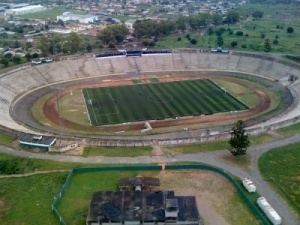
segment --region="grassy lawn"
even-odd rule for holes
[[[94,156],[99,156],[118,157],[130,157],[143,156],[147,156],[151,155],[152,147],[148,146],[144,146],[146,147],[86,147],[84,150],[83,156],[87,157]]]
[[[164,152],[172,154],[184,154],[201,152],[205,152],[221,150],[229,148],[229,145],[227,141],[213,141],[215,142],[210,142],[195,144],[182,145],[166,147],[164,148]]]
[[[68,93],[67,93],[59,99],[59,103],[61,108],[61,113],[63,117],[68,119],[68,120],[78,124],[83,125],[90,126],[90,122],[88,116],[85,103],[84,98],[80,89],[77,89]]]
[[[117,190],[117,185],[120,178],[124,177],[137,175],[137,172],[98,172],[96,173],[90,173],[78,174],[73,177],[72,181],[68,190],[63,198],[59,208],[61,212],[64,217],[67,224],[77,225],[81,225],[85,224],[86,217],[89,205],[93,192],[98,191],[102,191]]]
[[[298,123],[300,122],[296,123],[290,126],[282,128],[277,130],[278,133],[284,136],[289,136],[294,135],[300,133],[300,123]]]
[[[219,141],[215,141],[207,142],[196,144],[181,145],[175,146],[166,147],[164,148],[164,152],[171,154],[185,154],[201,152],[208,152],[213,151],[224,150],[229,149],[229,145],[227,140],[223,140]],[[273,138],[271,135],[267,134],[261,134],[263,135],[255,136],[251,136],[250,139],[250,146],[252,145],[256,145],[265,143],[272,140]]]
[[[300,17],[298,11],[298,5],[286,4],[282,5],[278,4],[277,5],[263,4],[248,4],[238,9],[239,14],[245,17],[245,16],[250,14],[256,10],[264,11],[264,18],[255,20],[250,17],[241,21],[239,24],[227,26],[223,26],[225,29],[230,28],[233,33],[226,31],[223,33],[224,47],[231,47],[231,42],[237,41],[238,45],[235,48],[239,50],[264,51],[264,45],[265,39],[269,39],[272,47],[272,52],[279,52],[300,53],[300,42],[299,38],[300,30]],[[175,48],[192,47],[207,48],[216,47],[216,35],[214,34],[210,35],[206,34],[203,35],[199,33],[195,32],[189,35],[197,40],[197,44],[191,45],[188,39],[183,35],[173,35],[160,39],[157,43],[156,48]],[[293,27],[295,31],[291,34],[287,34],[286,30],[289,26]],[[240,36],[236,35],[236,31],[242,31],[244,35]],[[274,39],[278,39],[278,44],[273,44]],[[177,41],[179,37],[181,37],[181,41]]]
[[[39,175],[21,178],[10,178],[0,179],[0,225],[19,225],[21,224],[26,225],[54,225],[58,223],[51,210],[51,204],[54,195],[58,192],[65,180],[67,174],[59,173],[55,173],[56,174]]]
[[[57,170],[70,169],[76,167],[84,166],[83,165],[83,164],[78,163],[74,163],[58,162],[49,160],[35,159],[25,158],[14,156],[8,154],[0,153],[0,163],[1,169],[0,174],[7,174],[18,173],[16,174],[27,173],[37,171]]]
[[[262,155],[258,162],[260,170],[265,180],[267,180],[278,192],[282,196],[286,199],[291,206],[295,209],[300,217],[300,184],[299,186],[300,178],[300,143],[295,143],[297,144],[293,144],[278,148],[276,148]]]
[[[64,12],[69,11],[69,10],[63,7],[56,7],[52,8],[48,8],[47,10],[33,13],[26,14],[19,16],[26,19],[41,19],[56,20],[56,17],[60,15]]]
[[[7,145],[13,142],[16,138],[16,137],[5,134],[4,134],[0,132],[0,145]]]
[[[248,87],[234,82],[223,79],[216,79],[216,83],[217,83],[222,87],[223,87],[229,92],[239,100],[244,103],[250,108],[255,107],[259,102],[259,98],[255,92]]]

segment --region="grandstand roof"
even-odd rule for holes
[[[54,137],[45,136],[37,135],[27,134],[25,134],[19,137],[19,141],[22,145],[23,144],[36,147],[44,147],[48,148],[54,144],[56,140],[56,138]]]

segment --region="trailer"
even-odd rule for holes
[[[246,190],[251,193],[254,192],[256,192],[256,187],[254,183],[248,178],[244,178],[242,181],[242,183]]]
[[[257,203],[260,208],[265,214],[270,221],[271,221],[273,225],[281,225],[282,223],[282,219],[279,215],[271,206],[264,197],[260,197],[257,199]]]

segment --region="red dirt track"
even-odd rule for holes
[[[200,124],[204,124],[217,123],[220,121],[224,124],[224,121],[235,121],[239,119],[247,119],[256,115],[268,109],[271,103],[270,97],[262,91],[257,89],[251,88],[254,93],[259,97],[259,103],[257,106],[246,111],[221,113],[210,115],[183,117],[176,119],[168,119],[162,120],[150,121],[152,128],[159,128],[175,126],[179,126]],[[87,127],[70,121],[65,118],[59,118],[59,115],[57,111],[57,101],[56,96],[52,96],[43,106],[43,111],[46,117],[53,123],[57,125],[64,125],[64,127],[77,130],[97,130],[98,127]],[[96,83],[87,81],[79,85],[73,86],[65,91],[60,97],[64,95],[67,91],[89,87],[105,87],[112,86],[133,85],[132,79],[128,79],[112,80],[103,80]],[[132,122],[134,123],[111,125],[105,125],[106,129],[110,131],[118,131],[122,130],[131,131],[144,129],[144,122]],[[173,76],[166,75],[162,76],[159,76],[159,82],[167,82],[191,79],[195,79],[195,77],[183,76]],[[144,83],[150,82],[149,78],[144,77],[138,78]],[[204,76],[199,79],[208,78]],[[99,126],[98,128],[103,128],[105,126]],[[237,79],[236,83],[239,83]]]

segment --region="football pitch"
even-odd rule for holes
[[[224,112],[245,110],[249,108],[212,81],[208,79],[177,81],[165,83],[160,83],[138,84],[125,86],[93,88],[82,89],[91,125],[95,126],[131,122],[151,120],[157,120],[187,116],[207,115]]]

